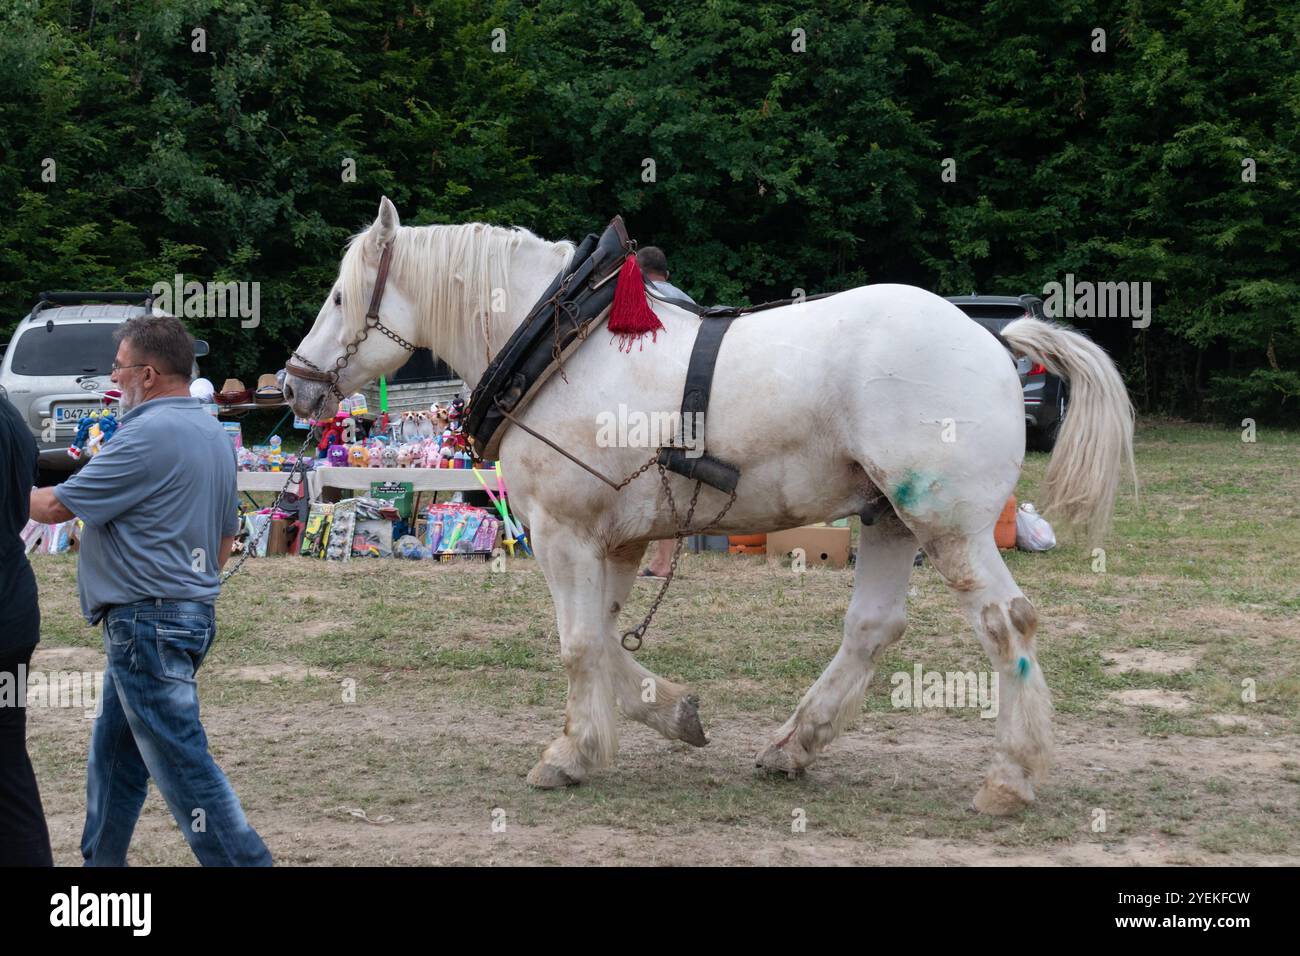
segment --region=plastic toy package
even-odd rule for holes
[[[310,506],[299,553],[304,556],[318,558],[323,557],[325,544],[328,538],[334,507],[332,503],[314,502]]]
[[[473,554],[490,554],[495,541],[500,522],[485,509],[469,505],[453,503],[430,504],[427,513],[425,547],[432,555]]]
[[[246,548],[256,543],[254,556],[265,557],[269,535],[267,533],[272,515],[268,513],[253,513],[244,515],[245,544]]]
[[[324,554],[325,560],[350,560],[356,524],[356,499],[348,499],[335,505]]]
[[[381,519],[357,519],[353,538],[352,557],[368,557],[385,558],[394,556],[392,542],[393,522]]]
[[[402,558],[416,560],[429,558],[430,555],[426,547],[419,542],[418,538],[412,535],[404,535],[394,543],[393,548],[395,556]]]
[[[83,525],[81,519],[75,518],[65,522],[45,524],[29,520],[20,535],[26,553],[58,554],[68,552],[79,538],[81,529]]]
[[[351,419],[368,414],[362,395],[342,403],[333,422],[315,422],[322,430],[317,454],[331,467],[468,469],[475,467],[462,426],[464,401],[457,399],[447,405],[433,405],[426,411],[406,411],[389,420],[386,412],[370,427],[364,440],[357,440],[361,426]],[[491,470],[495,463],[486,462],[479,465]]]

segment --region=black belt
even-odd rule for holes
[[[207,607],[214,607],[214,601],[199,601],[189,598],[147,598],[141,600],[118,605],[106,605],[103,610],[103,618],[116,609],[144,606],[160,607],[165,604],[183,603],[188,604],[197,604]]]

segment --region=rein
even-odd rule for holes
[[[379,312],[391,265],[392,253],[392,242],[385,244],[382,251],[373,292],[365,317],[366,321],[362,330],[337,359],[333,368],[327,371],[322,369],[296,351],[291,352],[293,359],[285,364],[285,371],[303,380],[325,383],[340,403],[346,399],[339,387],[340,375],[372,330],[377,330],[408,351],[413,353],[419,348],[383,324],[380,319]]]

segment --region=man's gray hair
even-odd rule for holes
[[[127,341],[140,362],[153,365],[160,374],[183,376],[189,379],[194,361],[194,340],[179,319],[173,316],[148,314],[131,318],[118,327],[114,336],[117,342]]]

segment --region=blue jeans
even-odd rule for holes
[[[115,607],[104,617],[106,665],[101,702],[102,710],[94,722],[88,767],[87,814],[81,846],[86,866],[126,866],[127,849],[147,793],[148,780],[152,777],[200,864],[207,866],[271,865],[271,855],[256,831],[249,825],[236,794],[208,751],[208,742],[200,720],[196,674],[215,637],[215,614],[212,604],[152,600]]]

